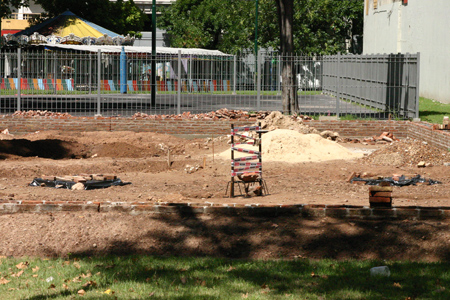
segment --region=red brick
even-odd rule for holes
[[[392,202],[392,198],[390,197],[376,197],[378,196],[374,197],[370,196],[369,198],[369,202],[372,203],[390,203]]]

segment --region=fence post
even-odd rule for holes
[[[101,115],[101,49],[98,49],[97,56],[97,115]]]
[[[277,70],[277,95],[281,95],[281,80],[280,82],[281,74],[281,55],[278,55]]]
[[[17,75],[18,79],[17,96],[17,111],[20,111],[21,109],[21,49],[22,48],[18,47],[17,52]]]
[[[418,118],[419,118],[419,101],[420,95],[419,97],[420,88],[419,90],[420,82],[420,52],[418,52],[417,55],[417,71],[416,76],[417,74],[416,85],[416,98],[415,113],[415,117]]]
[[[177,114],[181,114],[181,83],[182,85],[181,78],[181,50],[178,50],[178,76],[177,95]]]
[[[53,87],[54,91],[53,91],[56,96],[57,92],[57,56],[56,52],[53,52],[53,78],[52,76],[53,83]]]
[[[261,105],[260,101],[261,95],[261,59],[260,55],[261,51],[260,49],[257,54],[257,58],[256,62],[257,64],[257,111],[260,111],[261,109]]]
[[[339,118],[340,112],[340,93],[341,89],[340,82],[341,62],[341,54],[339,51],[337,57],[338,58],[337,65],[337,72],[336,97],[336,117]]]
[[[234,55],[234,59],[233,72],[233,95],[236,95],[236,88],[237,72],[237,59],[236,55]]]

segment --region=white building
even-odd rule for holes
[[[420,52],[420,95],[424,97],[434,99],[444,103],[450,103],[450,35],[448,31],[450,27],[450,0],[436,0],[432,1],[420,0],[365,0],[364,19],[364,33],[363,54],[392,53],[415,53]]]

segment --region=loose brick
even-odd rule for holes
[[[393,187],[391,186],[370,186],[369,189],[370,192],[391,192],[393,191]]]
[[[382,197],[374,196],[370,196],[369,198],[369,202],[372,203],[390,203],[392,202],[392,198],[390,197]]]
[[[384,192],[370,191],[369,193],[370,197],[389,197],[389,199],[392,195],[392,192]]]

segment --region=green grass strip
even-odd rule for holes
[[[95,257],[47,259],[31,258],[0,258],[0,294],[2,299],[73,299],[84,293],[83,299],[335,299],[364,299],[368,300],[391,299],[450,299],[450,263],[443,263],[358,261],[312,260],[303,259],[295,260],[239,260],[208,258],[190,258],[137,256],[111,257]],[[370,277],[370,268],[387,264],[391,272],[391,277]]]

